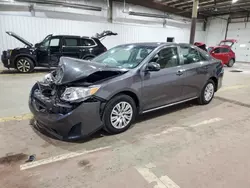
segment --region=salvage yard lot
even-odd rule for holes
[[[185,188],[220,187],[234,188],[239,187],[249,187],[250,181],[248,175],[250,166],[249,155],[250,130],[249,126],[250,122],[250,65],[237,63],[234,68],[225,68],[224,85],[210,104],[205,106],[199,106],[194,101],[140,116],[135,124],[125,133],[111,136],[102,131],[92,136],[89,140],[74,142],[64,142],[49,137],[35,130],[32,125],[34,123],[28,109],[28,99],[29,91],[34,82],[41,79],[46,72],[40,71],[30,74],[15,74],[4,71],[0,76],[0,84],[2,88],[0,94],[1,110],[0,115],[0,182],[5,188],[20,187],[27,188],[82,187],[86,188],[91,187],[135,187],[158,188],[181,187]],[[29,163],[25,162],[30,155],[35,155],[35,160]],[[237,69],[244,71],[239,73],[229,72]]]

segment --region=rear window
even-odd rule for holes
[[[96,43],[91,39],[81,39],[82,46],[94,46]]]

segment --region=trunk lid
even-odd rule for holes
[[[230,48],[238,41],[234,39],[228,39],[226,40],[222,40],[219,45],[220,46],[229,46]]]
[[[13,32],[7,31],[6,33],[11,36],[15,38],[29,47],[32,47],[33,45],[33,44],[24,39],[18,35]]]

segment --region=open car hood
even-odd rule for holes
[[[33,45],[33,44],[24,39],[13,32],[7,31],[6,33],[11,36],[15,38],[29,47],[32,47]]]
[[[54,78],[54,83],[58,85],[67,84],[79,81],[91,76],[93,76],[92,80],[92,82],[95,82],[100,81],[107,78],[127,72],[128,70],[124,69],[112,68],[102,64],[89,61],[78,59],[66,57],[62,57],[61,59],[60,57],[60,62],[58,67],[54,72],[53,74]],[[95,78],[93,75],[95,74]]]

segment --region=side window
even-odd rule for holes
[[[201,58],[199,52],[195,49],[189,46],[180,46],[180,49],[184,59],[184,64],[188,64],[195,63],[201,61]]]
[[[216,53],[221,53],[221,48],[217,48],[214,50],[214,53],[218,54]]]
[[[74,46],[79,46],[79,42],[78,38],[65,38],[64,41],[64,45],[67,46],[71,46],[76,47]]]
[[[229,51],[229,49],[227,48],[221,48],[221,53],[228,53]]]
[[[152,60],[153,61],[154,61],[160,65],[161,69],[167,68],[174,67],[179,65],[179,59],[177,47],[168,47],[159,51],[156,55]]]
[[[81,39],[81,45],[84,46],[93,46],[97,44],[91,39]]]
[[[50,41],[50,45],[48,46],[53,47],[58,47],[59,45],[60,39],[58,38],[52,38]]]

